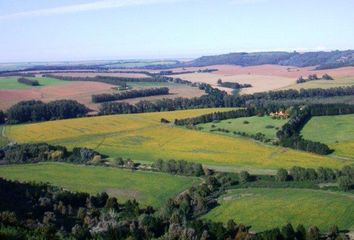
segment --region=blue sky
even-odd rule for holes
[[[354,49],[354,0],[348,0],[156,0],[0,0],[0,62],[25,61],[91,60],[97,59],[184,58],[196,57],[203,55],[243,51],[277,50],[298,51],[344,49]]]

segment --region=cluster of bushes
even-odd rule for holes
[[[160,87],[162,88],[151,88],[147,89],[135,90],[126,91],[118,93],[110,94],[106,94],[92,95],[92,102],[97,103],[126,99],[133,98],[143,97],[161,95],[165,95],[169,94],[169,88],[165,87]]]
[[[183,175],[190,176],[201,176],[205,175],[202,165],[197,163],[189,162],[182,160],[169,160],[165,161],[160,159],[153,164],[153,168],[157,169],[159,171],[165,172],[173,174]]]
[[[216,121],[224,120],[227,119],[244,117],[248,117],[256,115],[256,109],[254,108],[247,108],[245,109],[241,109],[222,112],[216,112],[199,116],[197,117],[182,119],[176,119],[175,121],[175,125],[194,125]]]
[[[21,77],[20,79],[19,77],[17,81],[20,83],[21,83],[32,86],[38,86],[40,85],[38,81],[37,80],[33,80],[28,78]]]
[[[248,88],[253,86],[250,84],[241,84],[234,82],[223,82],[220,78],[217,82],[219,86],[229,88],[235,89]]]
[[[42,101],[31,100],[29,101],[23,101],[16,104],[11,107],[6,111],[7,123],[12,124],[52,120],[72,118],[80,117],[84,116],[88,113],[89,109],[84,106],[76,101],[72,100],[58,100],[47,103],[43,103]]]
[[[308,77],[308,79],[304,79],[301,75],[297,80],[296,83],[298,83],[298,84],[310,81],[319,80],[333,80],[333,77],[329,76],[331,75],[325,74],[321,77],[323,78],[318,78],[317,74],[310,74]]]
[[[46,161],[57,161],[75,163],[82,164],[97,163],[103,156],[97,152],[91,149],[85,148],[75,148],[71,151],[68,151],[66,147],[62,146],[56,146],[50,145],[46,143],[37,143],[35,144],[18,144],[8,145],[0,149],[0,161],[4,164],[15,164],[34,163]]]
[[[354,166],[346,166],[339,170],[334,170],[329,168],[325,168],[321,167],[317,169],[309,168],[304,168],[296,166],[291,168],[289,172],[284,169],[278,169],[276,177],[278,181],[304,181],[327,182],[332,182],[337,181],[339,189],[343,191],[348,191],[354,188]]]

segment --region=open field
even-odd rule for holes
[[[217,80],[221,79],[224,81],[243,83],[250,83],[254,87],[242,89],[241,93],[251,93],[288,88],[306,88],[321,87],[325,87],[348,86],[354,84],[354,67],[346,67],[334,69],[318,70],[314,70],[314,67],[310,67],[300,68],[291,66],[269,65],[263,65],[243,67],[235,65],[215,65],[211,66],[208,66],[209,69],[218,69],[218,71],[207,73],[198,73],[175,75],[177,77],[195,82],[201,81],[202,82],[206,82],[217,88]],[[296,84],[296,79],[302,76],[306,78],[309,74],[316,74],[320,76],[327,73],[336,79],[333,81],[316,81],[303,84]],[[207,67],[193,67],[195,68],[173,69],[175,71],[197,71],[200,69],[204,69]],[[231,89],[220,88],[231,93]]]
[[[1,147],[7,144],[8,142],[7,138],[4,136],[3,137],[4,131],[4,126],[2,125],[0,125],[0,147]]]
[[[298,90],[302,88],[308,89],[311,88],[326,88],[341,87],[345,87],[354,85],[354,75],[352,76],[340,76],[333,79],[335,80],[321,80],[311,81],[299,84],[295,84],[287,87],[284,89],[296,89]]]
[[[176,118],[185,118],[222,110],[223,109],[199,109],[181,111],[105,116],[45,122],[30,124],[6,126],[6,136],[16,142],[45,142],[64,145],[69,147],[84,146],[94,149],[110,156],[117,156],[128,157],[141,162],[152,162],[158,159],[183,159],[201,163],[211,166],[225,167],[229,166],[233,168],[240,167],[252,169],[276,169],[280,167],[290,168],[295,165],[315,168],[322,166],[337,168],[353,162],[348,160],[338,160],[323,156],[262,144],[249,139],[232,137],[187,129],[180,127],[176,127],[171,124],[161,124],[160,119],[165,118],[173,121]]]
[[[112,85],[103,83],[95,82],[78,82],[64,82],[67,84],[52,86],[48,86],[37,88],[32,87],[27,89],[16,89],[0,90],[0,109],[6,109],[10,107],[20,101],[29,100],[41,100],[45,102],[61,99],[69,99],[76,100],[81,103],[84,104],[93,109],[97,109],[97,105],[92,103],[91,102],[91,95],[96,94],[102,93],[113,92]]]
[[[200,182],[198,178],[192,177],[176,176],[163,173],[152,172],[134,171],[115,168],[78,165],[63,163],[40,163],[38,164],[14,165],[0,166],[0,177],[13,180],[26,181],[45,182],[62,187],[71,191],[79,191],[94,194],[105,191],[110,195],[117,197],[118,201],[123,201],[134,198],[144,205],[152,205],[156,207],[160,206],[166,202],[170,198],[183,191],[189,187]]]
[[[145,78],[150,77],[144,74],[138,73],[127,73],[111,72],[113,73],[107,72],[87,72],[81,71],[83,72],[78,71],[76,72],[51,72],[51,74],[56,75],[63,76],[82,77],[94,77],[99,75],[100,76],[109,76],[118,77],[137,78]]]
[[[325,143],[335,150],[335,154],[339,156],[348,157],[354,159],[354,113],[349,115],[327,116],[313,117],[304,127],[301,132],[304,138]]]
[[[235,136],[232,131],[239,131],[254,135],[258,133],[263,133],[267,138],[272,139],[276,138],[276,133],[280,127],[288,121],[285,119],[273,119],[269,116],[260,117],[256,116],[248,117],[232,119],[224,120],[219,122],[213,123],[199,124],[198,127],[202,127],[204,131],[210,132],[210,130],[219,128],[226,129],[231,132],[227,133],[216,131],[213,133],[223,134],[231,136]],[[245,123],[246,120],[249,123]]]
[[[93,94],[108,93],[113,93],[118,91],[112,89],[113,85],[99,82],[64,81],[50,78],[37,78],[42,86],[37,87],[33,87],[23,84],[17,82],[17,78],[9,78],[1,84],[1,77],[0,80],[0,109],[6,109],[20,101],[36,99],[34,100],[41,100],[45,102],[61,99],[69,99],[76,100],[94,110],[98,110],[99,104],[91,103],[91,97]],[[124,102],[135,103],[142,100],[155,100],[165,98],[169,98],[186,97],[186,98],[202,96],[205,92],[197,88],[181,84],[169,83],[153,83],[144,82],[140,83],[127,83],[135,89],[139,89],[157,87],[169,87],[170,91],[169,95],[156,96],[123,100]]]
[[[55,86],[65,84],[69,83],[68,82],[51,78],[41,77],[26,77],[30,79],[37,80],[40,84],[40,86],[31,86],[21,83],[20,83],[16,80],[20,77],[0,77],[0,90],[7,89],[24,89],[39,88],[47,86]]]
[[[337,192],[332,192],[316,190],[298,189],[249,189],[230,190],[226,195],[220,197],[220,205],[203,217],[216,221],[226,222],[230,219],[234,219],[237,223],[241,223],[252,226],[251,230],[259,231],[282,226],[290,222],[295,227],[299,224],[303,224],[306,228],[315,225],[324,231],[327,231],[331,225],[335,224],[341,229],[354,229],[354,195]]]

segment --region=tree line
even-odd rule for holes
[[[298,167],[299,166],[294,166],[288,171],[282,168],[277,171],[276,177],[278,181],[314,181],[320,183],[337,181],[339,189],[343,191],[349,191],[354,189],[354,166],[345,166],[340,170],[335,170],[328,168],[319,167],[318,169]]]
[[[183,119],[175,119],[174,124],[179,126],[184,125],[194,125],[216,121],[218,121],[228,119],[244,117],[248,117],[256,115],[256,109],[254,108],[246,108],[244,109],[240,109],[222,112],[216,112],[195,117]]]
[[[145,97],[149,96],[164,95],[168,95],[169,93],[169,88],[165,87],[160,87],[162,88],[152,88],[136,90],[123,91],[118,93],[92,95],[92,102],[94,103],[109,102],[109,101],[122,100],[132,98]]]
[[[175,174],[189,176],[201,176],[205,175],[202,165],[197,163],[190,162],[182,160],[167,160],[167,161],[159,159],[151,166],[155,168],[159,171],[164,172],[166,172],[171,174]]]
[[[47,103],[43,103],[42,101],[31,100],[29,101],[23,101],[16,104],[9,108],[6,112],[6,122],[10,124],[15,124],[29,122],[45,121],[52,120],[73,118],[85,116],[89,112],[88,108],[74,100],[60,100],[52,101]]]
[[[40,86],[39,82],[36,80],[28,79],[30,78],[20,77],[22,78],[18,78],[17,81],[20,83],[32,86]]]
[[[298,84],[303,83],[310,81],[319,80],[333,80],[333,77],[332,77],[326,73],[326,74],[323,75],[322,78],[320,78],[316,75],[318,74],[310,74],[307,79],[305,79],[301,76],[297,79],[296,83]]]
[[[217,83],[219,86],[228,88],[235,89],[248,88],[253,86],[250,84],[242,84],[235,82],[223,82],[220,78],[217,82]]]
[[[68,163],[87,164],[94,163],[96,162],[105,156],[91,149],[87,148],[76,147],[70,152],[66,147],[62,146],[56,146],[45,143],[35,143],[33,144],[14,144],[8,145],[0,149],[0,162],[3,164],[18,164],[35,163],[49,161],[70,162]]]

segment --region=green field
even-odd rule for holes
[[[38,80],[38,81],[40,84],[40,86],[31,86],[21,83],[20,83],[16,80],[20,77],[0,77],[0,89],[20,89],[35,88],[47,86],[51,86],[64,84],[69,83],[69,82],[51,78],[41,77],[27,77],[30,79]]]
[[[352,76],[345,76],[341,77],[335,77],[334,80],[318,80],[305,82],[305,83],[291,85],[283,89],[295,89],[299,90],[302,88],[306,89],[317,88],[322,88],[326,89],[327,88],[342,87],[346,87],[354,85],[354,77]]]
[[[176,118],[185,118],[212,112],[231,109],[198,109],[181,111],[117,115],[72,119],[29,124],[7,126],[5,133],[9,139],[20,143],[31,142],[45,142],[62,145],[72,148],[76,146],[89,147],[112,157],[119,156],[142,162],[152,162],[158,159],[182,159],[201,163],[212,167],[214,166],[233,169],[238,168],[244,168],[251,170],[277,169],[281,167],[290,168],[295,165],[316,168],[320,166],[335,168],[340,168],[353,162],[348,160],[339,160],[323,156],[262,144],[247,138],[233,137],[187,129],[182,127],[177,127],[172,124],[161,124],[159,119],[164,118],[172,121]]]
[[[274,119],[269,116],[260,117],[256,116],[248,117],[232,119],[225,120],[215,123],[198,124],[198,127],[202,127],[204,132],[205,131],[209,132],[210,130],[219,128],[226,129],[230,131],[229,133],[220,132],[215,130],[215,133],[219,133],[234,136],[233,131],[239,131],[254,135],[258,133],[263,133],[267,138],[272,139],[276,138],[276,133],[280,127],[288,121],[284,119]],[[249,123],[245,123],[246,120]],[[272,126],[272,128],[269,127]]]
[[[354,114],[348,114],[350,115],[327,116],[313,117],[305,126],[302,130],[301,133],[305,139],[322,142],[328,145],[335,150],[335,154],[339,156],[346,157],[354,159]]]
[[[199,178],[169,175],[164,173],[125,170],[116,168],[92,166],[76,165],[64,163],[40,163],[38,164],[14,165],[0,166],[0,177],[15,180],[25,181],[46,182],[59,186],[72,191],[79,191],[94,194],[105,191],[110,195],[117,197],[119,201],[123,201],[134,198],[144,205],[152,205],[157,207],[162,205],[170,198],[191,186],[200,182]]]
[[[229,191],[226,195],[222,196],[219,201],[221,205],[215,208],[204,217],[216,221],[226,222],[230,219],[234,219],[237,223],[241,223],[252,226],[251,230],[260,231],[276,227],[282,226],[290,222],[295,227],[299,224],[303,224],[307,227],[314,225],[318,226],[322,230],[327,231],[331,225],[335,224],[341,229],[354,229],[354,194],[349,194],[316,190],[296,189],[262,189],[241,189]]]

